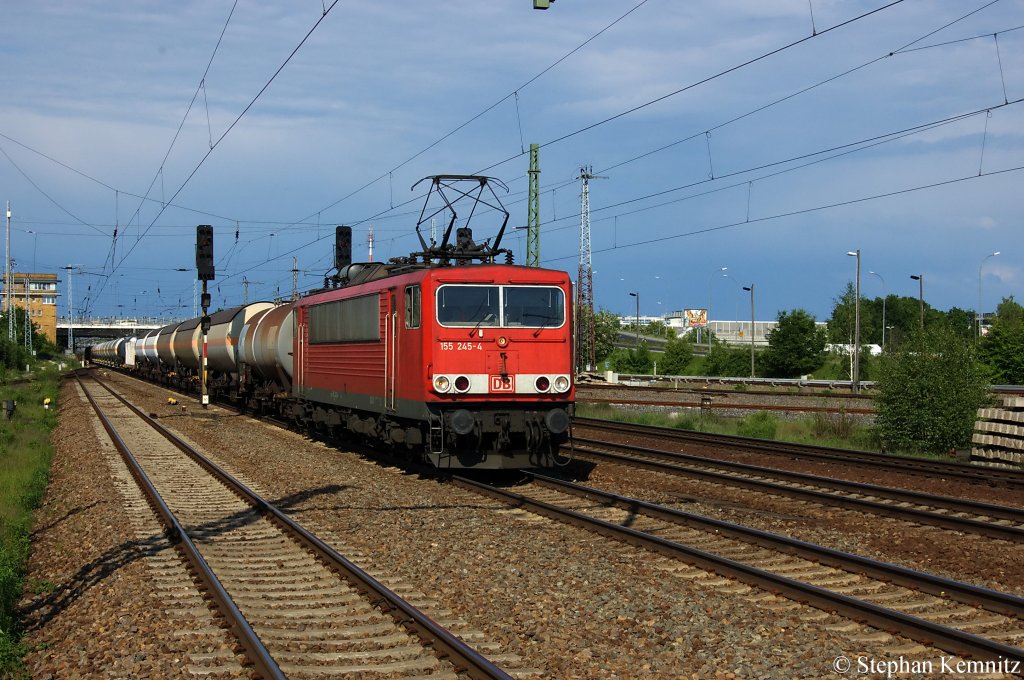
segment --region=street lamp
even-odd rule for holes
[[[882,283],[883,287],[883,305],[882,328],[882,337],[881,341],[882,345],[882,350],[884,353],[885,345],[886,317],[886,310],[887,288],[884,278],[878,273],[873,271],[869,271],[870,274],[878,277]]]
[[[735,332],[737,340],[742,334],[742,323],[738,321],[739,317],[738,310],[738,295],[734,300],[734,321],[738,327]],[[736,279],[726,273],[721,275],[735,284],[737,288],[737,293],[739,293],[742,286]],[[731,324],[730,325],[730,331],[732,331]]]
[[[36,271],[36,260],[37,242],[38,232],[31,230],[26,230],[25,233],[33,235],[33,244],[34,242],[33,250],[33,261],[32,270],[34,274]]]
[[[711,331],[710,327],[711,313],[711,307],[714,276],[719,273],[727,271],[728,267],[722,267],[717,270],[712,271],[709,276],[708,295],[708,306],[707,311],[706,326],[708,337],[708,347],[710,352],[711,344]]]
[[[751,378],[755,378],[754,339],[754,325],[755,321],[754,306],[754,285],[752,282],[749,287],[744,286],[742,290],[750,292],[751,310],[751,326],[750,331],[751,353]]]
[[[639,292],[631,292],[628,294],[636,299],[636,346],[639,350],[640,334],[640,325],[639,302]]]
[[[920,326],[922,330],[924,326],[924,317],[923,294],[923,274],[918,275],[911,275],[910,279],[919,281],[919,297],[920,319]]]
[[[989,258],[1000,255],[1000,251],[996,251],[983,258],[979,267],[978,284],[978,300],[977,323],[977,337],[980,339],[982,331],[983,311],[982,313],[982,269],[985,263]]]
[[[855,251],[848,251],[847,255],[856,258],[855,314],[855,330],[854,335],[852,383],[851,386],[854,393],[859,392],[859,366],[860,344],[860,248]]]

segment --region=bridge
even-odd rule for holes
[[[59,317],[57,324],[57,344],[63,346],[68,347],[69,334],[73,337],[76,348],[86,344],[91,344],[92,340],[98,338],[106,339],[136,335],[160,328],[169,324],[179,322],[184,319],[176,319],[156,317],[122,318],[115,317],[75,319],[73,325],[67,317]]]

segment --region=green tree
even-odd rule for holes
[[[991,381],[997,384],[1024,384],[1024,309],[1010,297],[1003,300],[997,309],[997,315],[987,334],[980,342],[979,352],[981,359],[991,372]]]
[[[598,366],[602,366],[604,361],[609,360],[615,348],[614,346],[620,331],[620,324],[618,315],[603,309],[595,314],[595,355]]]
[[[620,373],[645,375],[653,373],[653,365],[654,359],[646,342],[641,340],[639,347],[630,349],[620,348],[615,349],[606,359],[613,370]]]
[[[653,356],[646,341],[642,339],[638,347],[629,351],[631,372],[637,374],[649,374],[653,373]]]
[[[834,299],[834,305],[831,317],[827,322],[828,341],[835,344],[844,344],[848,345],[853,343],[854,333],[856,289],[852,282],[848,282],[840,296]]]
[[[693,358],[693,344],[688,336],[670,338],[665,345],[665,350],[658,363],[659,373],[663,375],[682,375]]]
[[[911,335],[900,348],[883,356],[879,366],[878,393],[875,399],[876,423],[884,446],[891,449],[941,453],[969,444],[978,408],[987,401],[987,381],[980,363],[976,360],[973,342],[966,341],[944,324],[937,324]]]
[[[965,340],[972,340],[976,333],[976,323],[975,312],[954,307],[945,312],[945,321],[952,332]],[[926,315],[926,324],[929,318]]]
[[[768,348],[761,355],[762,373],[768,377],[791,378],[811,373],[821,367],[825,361],[826,330],[816,325],[815,318],[803,309],[797,309],[790,312],[780,312],[777,318],[777,326],[767,334]]]
[[[734,377],[743,376],[748,376],[750,372],[750,358],[749,349],[731,347],[724,343],[714,340],[710,349],[704,360],[704,374],[708,376]]]

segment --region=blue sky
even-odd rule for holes
[[[607,177],[590,183],[594,289],[597,307],[632,315],[638,290],[643,316],[711,304],[712,319],[747,317],[750,297],[740,287],[755,283],[758,320],[800,307],[824,320],[856,269],[848,250],[862,249],[862,294],[919,294],[910,274],[924,274],[924,299],[936,308],[977,308],[980,287],[986,311],[1011,294],[1021,301],[1024,203],[1024,102],[1024,3],[1017,1],[811,0],[698,3],[557,0],[548,11],[534,11],[529,0],[392,3],[321,2],[187,1],[44,1],[0,4],[0,136],[0,199],[12,202],[12,252],[19,270],[50,271],[76,264],[75,304],[95,314],[192,315],[195,224],[213,224],[219,277],[212,288],[215,307],[240,303],[244,277],[252,300],[290,294],[294,255],[302,290],[317,286],[332,261],[334,224],[354,224],[357,259],[365,259],[368,228],[374,227],[376,261],[411,252],[420,201],[410,187],[424,175],[487,173],[509,184],[510,225],[525,225],[529,143],[540,143],[543,265],[577,273],[581,165]],[[520,263],[525,261],[525,232],[505,237]],[[315,24],[315,30],[258,98],[258,94]],[[477,239],[494,235],[490,224],[480,222]]]

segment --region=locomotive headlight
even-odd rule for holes
[[[550,387],[550,381],[548,377],[544,376],[538,376],[535,381],[535,386],[538,392],[547,392]]]
[[[507,337],[503,336],[499,336],[497,340],[497,344],[499,348],[503,348],[507,347],[509,342]]]
[[[570,385],[570,379],[566,376],[557,376],[554,381],[554,388],[556,392],[565,392],[569,389]]]
[[[447,376],[440,375],[435,377],[433,383],[435,391],[442,393],[448,392],[451,386],[451,382]]]
[[[463,393],[469,390],[470,386],[470,381],[468,377],[464,376],[459,376],[455,378],[454,384],[455,390],[460,393]]]

